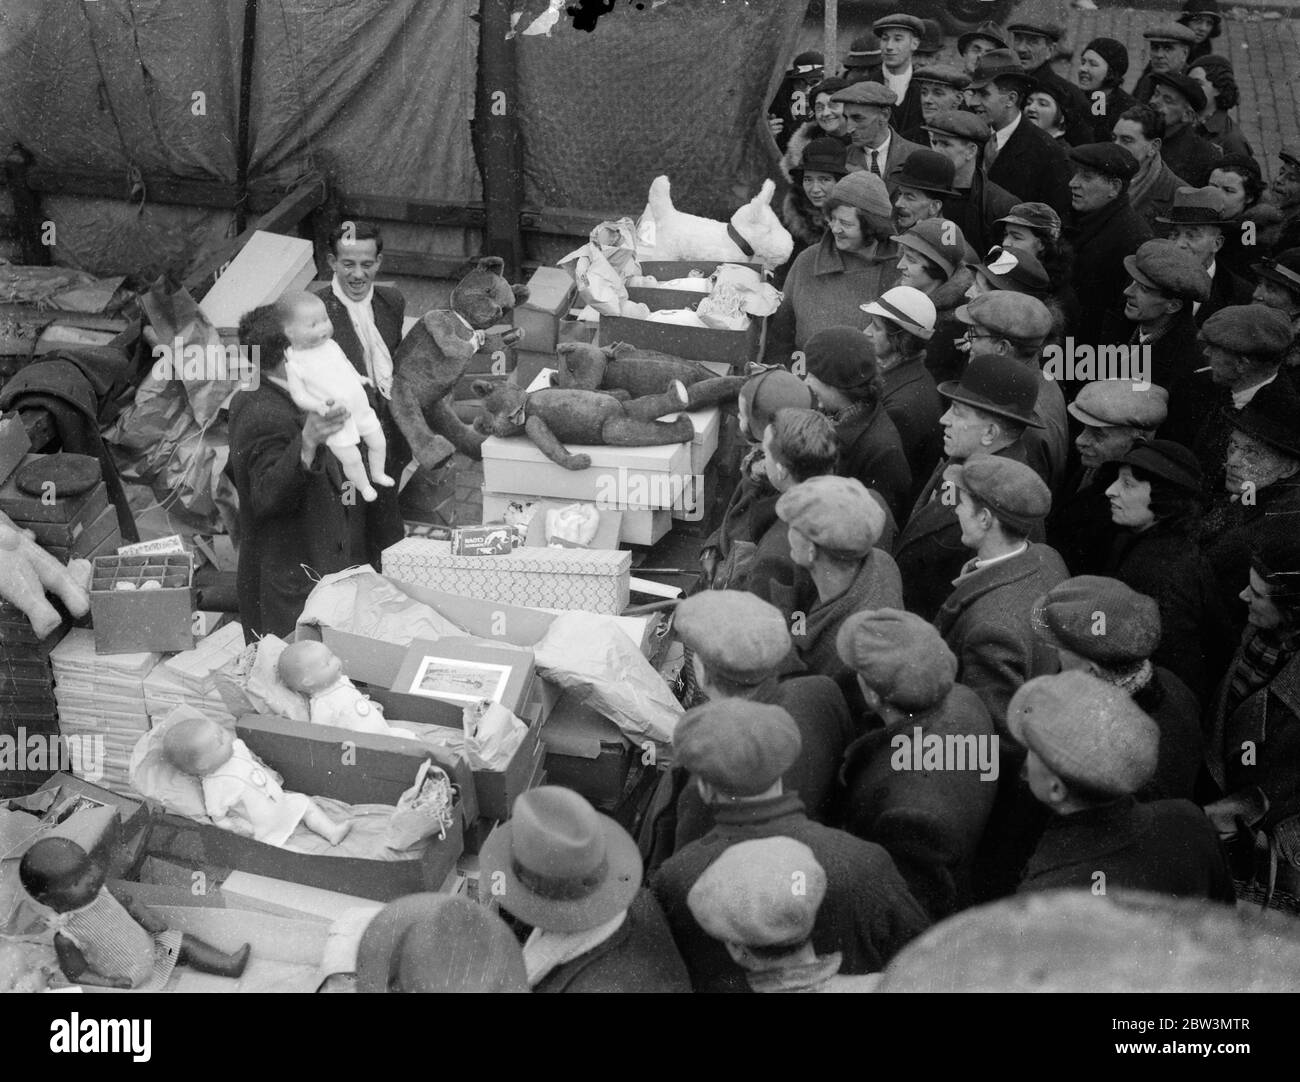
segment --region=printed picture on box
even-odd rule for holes
[[[84,794],[80,794],[58,807],[53,823],[60,824],[75,814],[83,810],[98,808],[107,806],[107,805]]]
[[[482,700],[500,702],[510,674],[510,666],[436,657],[427,657],[423,659],[409,693],[445,700],[472,702]]]

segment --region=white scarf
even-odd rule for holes
[[[524,944],[523,953],[529,987],[535,987],[556,968],[588,953],[607,940],[621,927],[628,914],[624,911],[611,921],[590,930],[574,933],[549,932],[535,927]]]
[[[391,398],[393,375],[393,365],[390,352],[375,323],[372,304],[374,292],[372,284],[364,298],[354,301],[346,295],[335,276],[331,281],[331,291],[347,311],[364,352],[367,374],[385,400]]]

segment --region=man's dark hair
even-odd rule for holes
[[[770,445],[772,455],[790,474],[793,480],[798,483],[834,472],[838,456],[838,445],[834,423],[830,418],[816,410],[787,407],[777,410],[771,422],[773,433]]]
[[[1147,140],[1164,139],[1166,132],[1166,122],[1163,114],[1147,104],[1138,104],[1127,109],[1119,115],[1118,120],[1129,120],[1138,124]]]
[[[329,235],[329,247],[332,254],[338,256],[338,243],[346,237],[350,237],[351,241],[356,242],[371,240],[375,242],[377,255],[383,252],[383,239],[377,226],[369,221],[342,221]]]
[[[259,364],[263,371],[278,368],[290,343],[285,332],[283,318],[277,304],[272,303],[252,309],[241,317],[238,326],[238,339],[241,346],[258,349]]]
[[[993,81],[993,85],[1002,93],[1015,92],[1017,100],[1017,104],[1023,107],[1029,95],[1029,85],[1023,80],[1012,75],[996,77]]]

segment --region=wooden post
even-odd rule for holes
[[[481,148],[479,156],[484,196],[485,222],[482,250],[485,255],[499,256],[505,260],[507,277],[517,281],[522,270],[523,252],[520,215],[522,207],[522,157],[518,123],[518,84],[515,60],[515,40],[505,38],[510,29],[511,0],[481,0],[480,63],[475,125]]]
[[[258,0],[245,0],[243,33],[240,60],[240,76],[236,152],[236,183],[239,199],[235,208],[235,234],[243,233],[247,223],[247,206],[250,148],[250,121]]]
[[[824,0],[824,44],[823,48],[824,60],[824,72],[827,77],[837,74],[839,69],[838,60],[838,0]]]
[[[33,160],[31,155],[21,144],[15,143],[3,162],[6,184],[10,191],[15,213],[21,262],[26,265],[45,266],[51,263],[49,246],[42,243],[43,219],[39,194],[28,185],[28,172]]]

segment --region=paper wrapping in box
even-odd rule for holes
[[[621,522],[620,538],[622,542],[638,545],[653,545],[670,531],[672,520],[672,511],[665,509],[624,509],[619,512],[622,517]],[[488,491],[484,485],[483,498],[483,518],[501,519],[511,504],[525,504],[545,498],[515,493],[500,493]]]
[[[394,579],[480,599],[532,607],[579,610],[616,615],[628,605],[631,553],[610,550],[542,549],[520,548],[509,554],[497,556],[452,556],[450,543],[421,538],[406,538],[382,552],[383,574]]]

